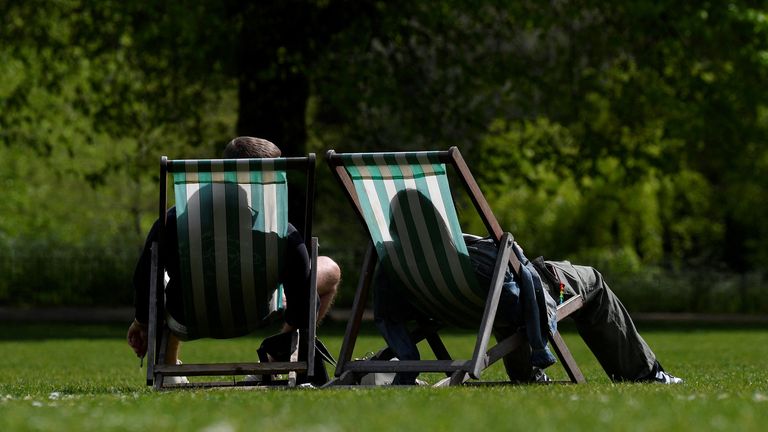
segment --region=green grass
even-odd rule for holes
[[[768,354],[768,333],[765,329],[694,326],[671,328],[646,326],[643,334],[668,370],[686,379],[685,385],[673,386],[611,383],[575,333],[565,330],[565,336],[589,381],[586,385],[516,386],[438,389],[426,388],[399,388],[271,391],[209,390],[154,392],[143,386],[144,374],[123,339],[125,328],[119,326],[28,325],[0,324],[0,431],[45,430],[157,430],[204,431],[271,430],[540,430],[763,430],[768,422],[768,374],[764,365]],[[250,337],[235,341],[201,341],[185,345],[182,358],[189,362],[224,359],[228,361],[253,361],[258,338]],[[472,335],[460,333],[448,336],[447,345],[458,353],[471,351]],[[342,329],[338,326],[321,327],[321,335],[333,352],[338,352]],[[371,329],[364,329],[356,357],[379,347],[380,341]],[[498,380],[505,378],[501,367],[494,366],[483,378]],[[555,378],[565,378],[557,365],[549,370]]]

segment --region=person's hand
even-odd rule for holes
[[[147,351],[147,326],[135,320],[134,320],[128,329],[127,338],[128,343],[138,357],[144,357]]]

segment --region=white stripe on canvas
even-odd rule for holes
[[[200,207],[200,202],[199,191],[200,187],[199,183],[190,183],[189,180],[186,184],[187,204],[187,215],[189,246],[191,281],[194,312],[201,332],[206,334],[209,329],[207,311],[205,305],[205,291],[203,271]],[[188,165],[187,178],[193,177],[197,179],[197,173],[188,171],[196,167]]]
[[[391,236],[388,229],[388,222],[382,210],[382,206],[380,205],[378,195],[374,183],[370,178],[370,174],[367,168],[364,164],[361,157],[353,157],[353,162],[359,170],[362,179],[356,181],[361,183],[365,192],[366,196],[370,197],[369,202],[371,205],[371,209],[380,235],[384,242],[391,242]]]

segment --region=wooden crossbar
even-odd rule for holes
[[[307,372],[307,362],[268,362],[266,363],[228,363],[206,364],[159,365],[155,365],[155,372],[168,376],[203,376],[226,375],[243,375],[254,374],[259,375],[267,373],[275,374],[286,373],[293,371],[303,372]]]

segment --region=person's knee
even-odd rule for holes
[[[320,296],[332,295],[336,294],[341,277],[341,270],[337,263],[327,256],[318,256],[317,261],[317,289]]]

